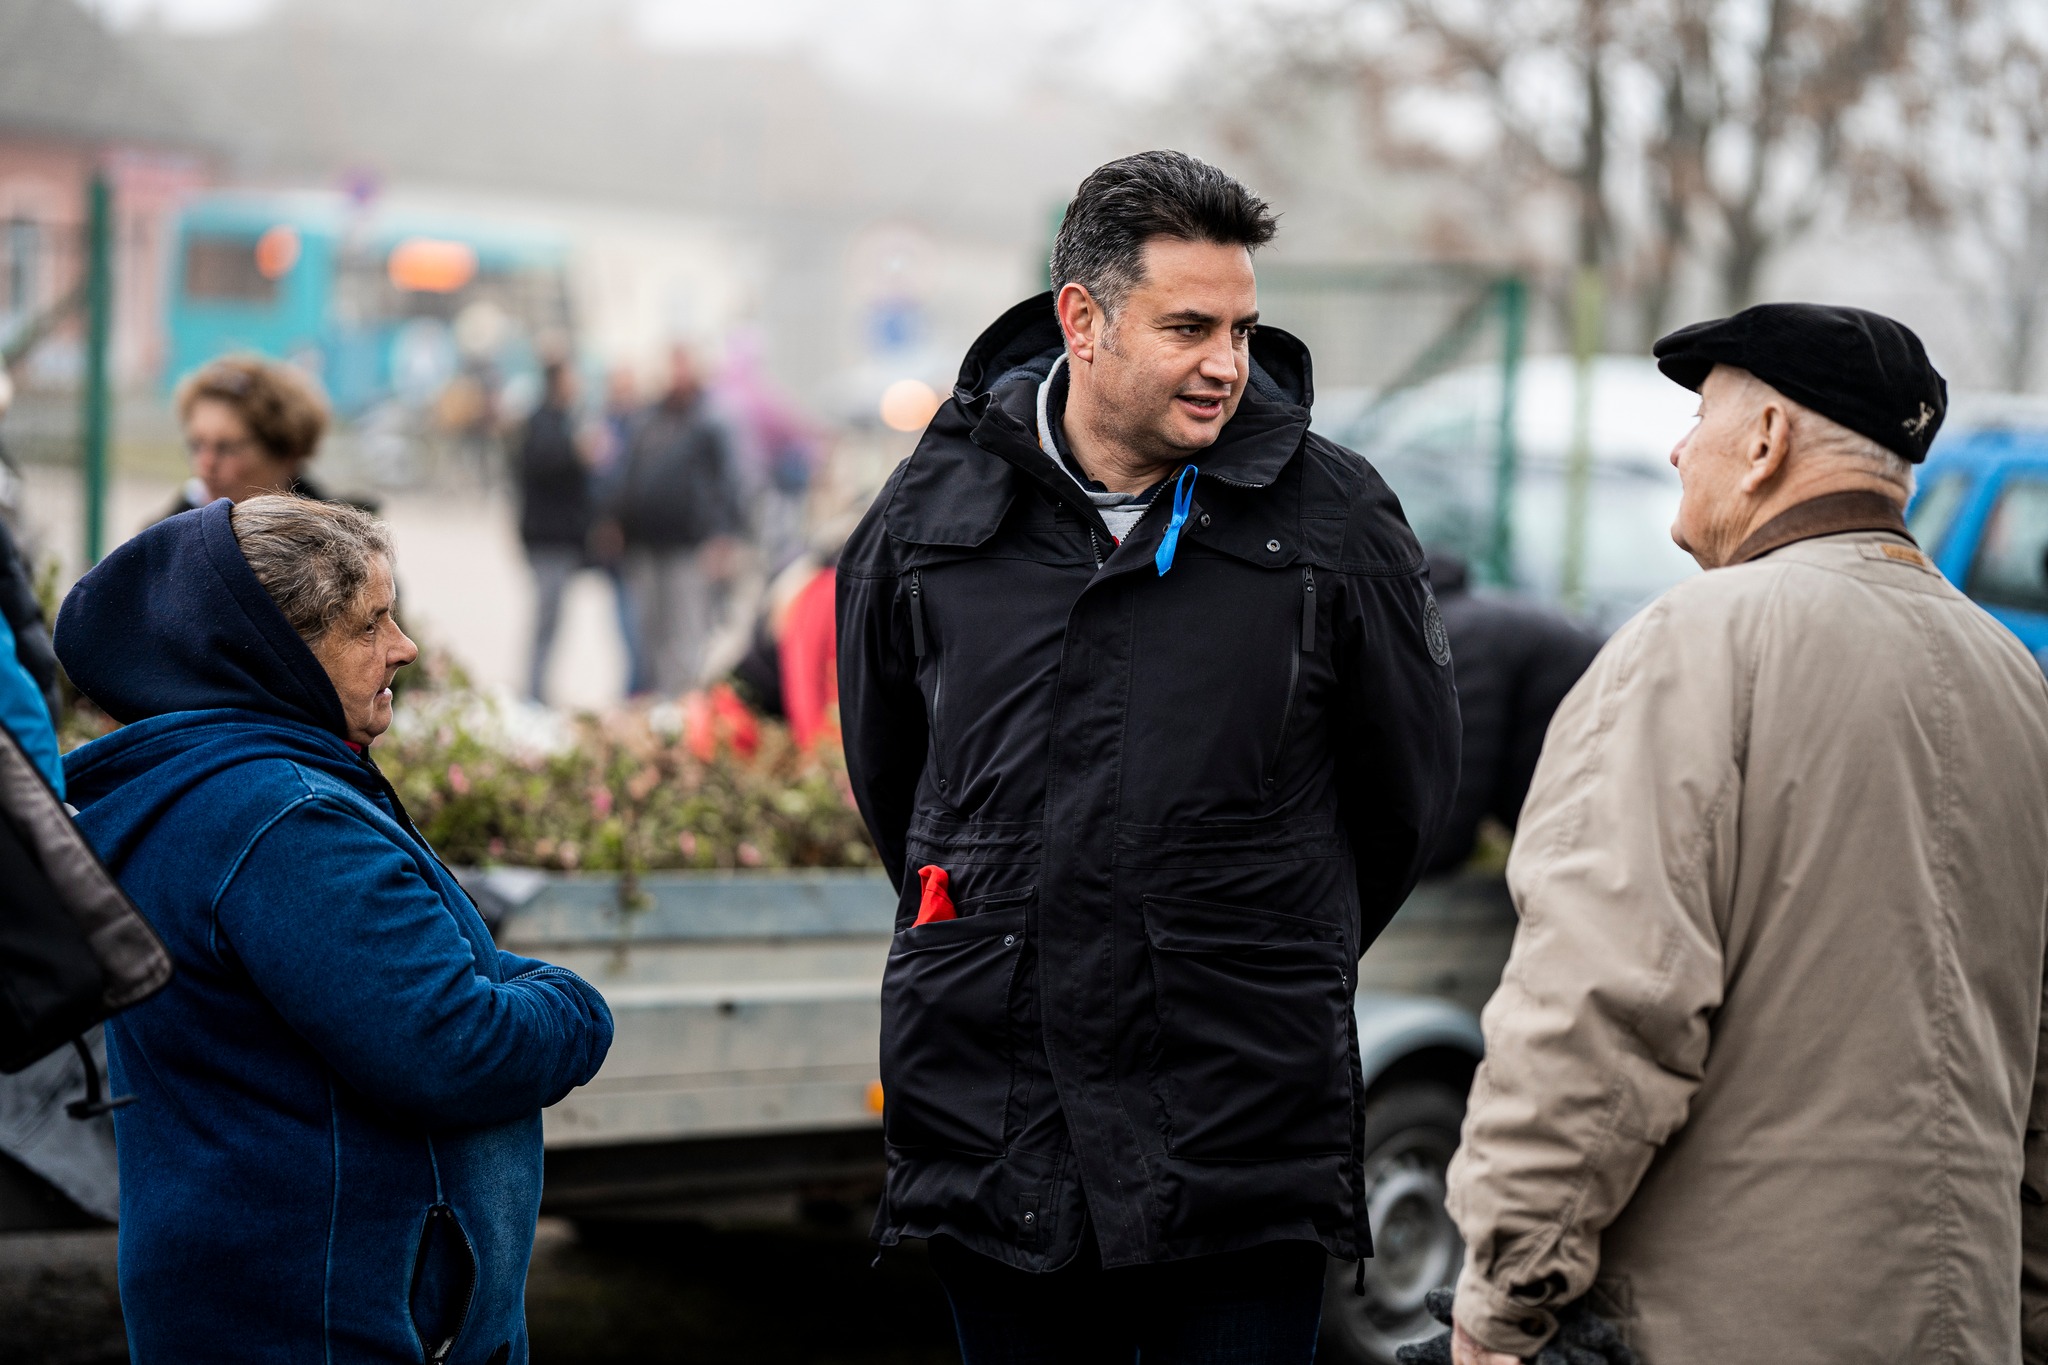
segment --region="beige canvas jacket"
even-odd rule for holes
[[[1555,1328],[1551,1309],[1589,1292],[1651,1365],[1734,1365],[1738,1362],[2004,1362],[2035,1359],[2048,1359],[2048,1282],[2022,1279],[2022,1231],[2048,1249],[2048,1092],[2037,1070],[2048,925],[2048,683],[2016,639],[1937,574],[1903,534],[1863,531],[1802,540],[1674,588],[1615,636],[1554,718],[1507,869],[1520,920],[1510,964],[1483,1017],[1486,1047],[1450,1180],[1450,1208],[1469,1246],[1454,1312],[1489,1349],[1530,1354]]]

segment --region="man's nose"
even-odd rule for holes
[[[1227,385],[1233,385],[1240,376],[1239,361],[1237,350],[1231,338],[1227,334],[1204,349],[1198,372],[1205,378]]]

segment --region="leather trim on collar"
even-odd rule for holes
[[[1854,531],[1888,532],[1913,541],[1897,503],[1880,493],[1860,489],[1823,495],[1787,509],[1760,526],[1745,539],[1727,562],[1728,566],[1745,563],[1799,541]]]

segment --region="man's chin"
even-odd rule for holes
[[[1220,418],[1209,422],[1194,421],[1183,417],[1171,423],[1161,432],[1162,442],[1169,450],[1183,456],[1195,454],[1212,446],[1220,436],[1224,423]]]

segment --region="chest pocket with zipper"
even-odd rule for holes
[[[1317,614],[1316,583],[1313,565],[1304,565],[1301,569],[1301,601],[1299,626],[1296,636],[1296,647],[1289,655],[1287,685],[1278,732],[1265,770],[1263,786],[1269,791],[1275,788],[1299,707],[1297,699],[1302,690],[1303,656],[1315,653],[1317,646]]]
[[[942,710],[944,687],[944,669],[941,656],[929,646],[930,631],[924,597],[922,570],[912,569],[906,577],[913,636],[913,652],[920,672],[928,672],[930,687],[925,694],[926,702],[929,756],[937,788],[943,794],[950,790],[943,743]]]

